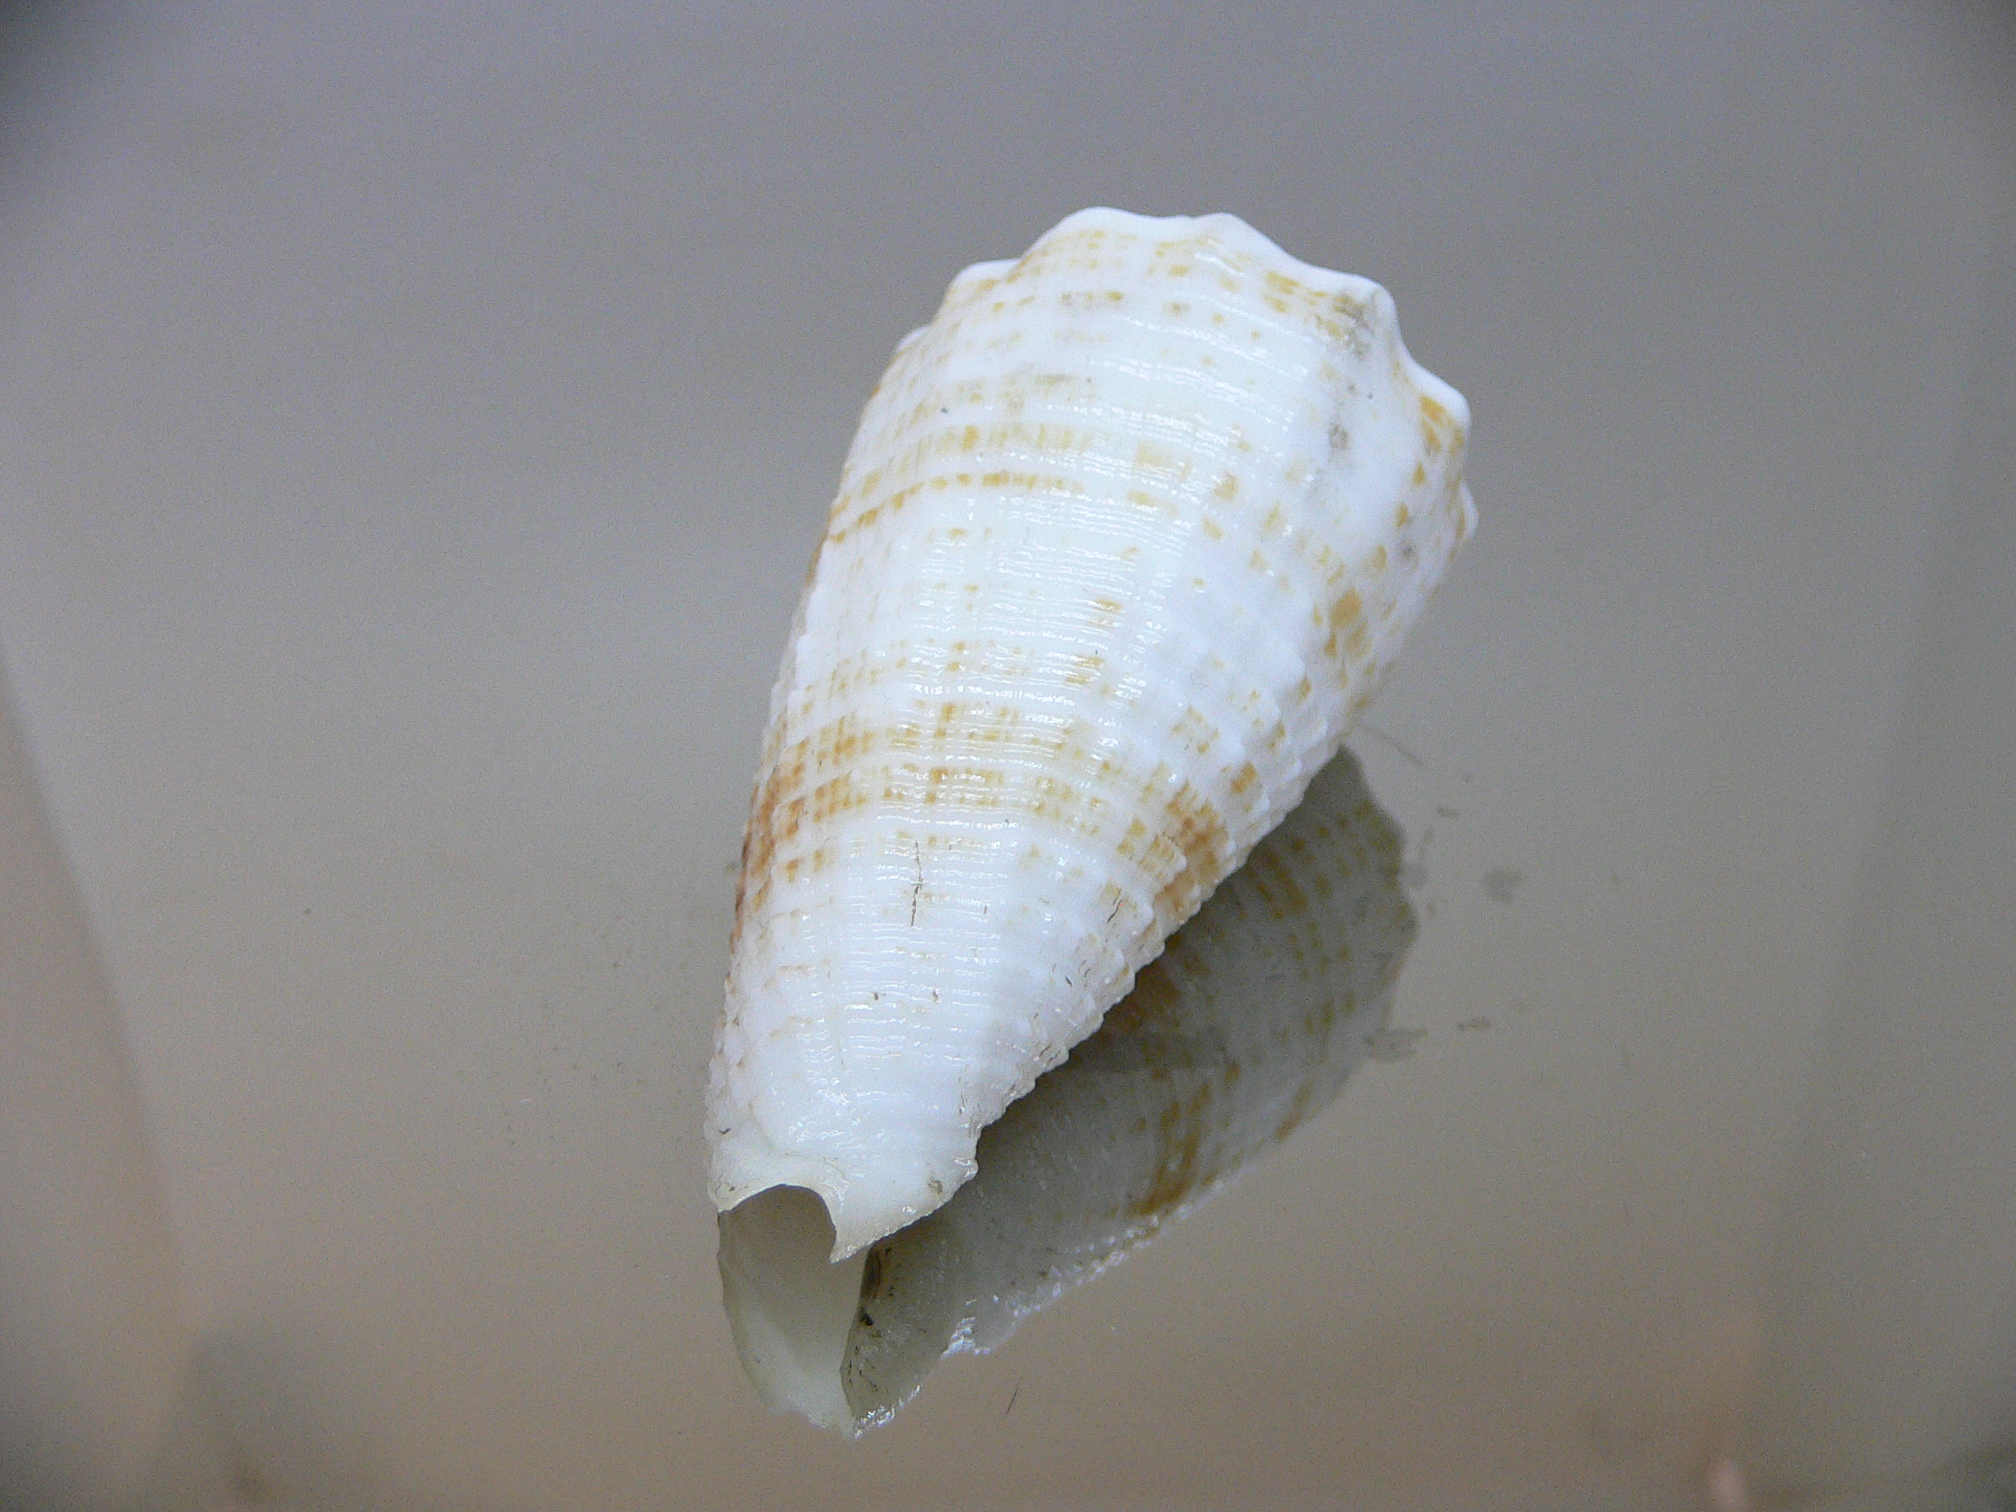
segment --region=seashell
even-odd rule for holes
[[[980,1136],[978,1175],[941,1208],[847,1261],[828,1263],[832,1229],[819,1199],[796,1188],[772,1189],[720,1217],[720,1261],[727,1314],[746,1369],[768,1404],[852,1437],[889,1419],[947,1353],[991,1351],[1040,1308],[1136,1251],[1328,1104],[1382,1031],[1417,923],[1401,886],[1401,835],[1374,803],[1355,760],[1345,751],[1312,783],[1306,800],[1178,933],[1091,1037]]]
[[[978,1133],[1093,1029],[1171,934],[1297,802],[1375,690],[1475,516],[1462,475],[1468,414],[1462,397],[1409,359],[1383,288],[1297,262],[1233,216],[1151,219],[1098,208],[1068,217],[1017,261],[979,264],[956,277],[931,325],[905,338],[866,408],[782,659],[745,839],[727,988],[708,1093],[711,1195],[722,1211],[776,1185],[803,1187],[824,1201],[842,1257],[934,1210],[975,1172]]]

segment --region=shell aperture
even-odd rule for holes
[[[1015,262],[978,264],[957,276],[932,324],[906,338],[866,407],[782,661],[757,776],[708,1103],[711,1195],[723,1212],[773,1186],[803,1187],[823,1203],[840,1259],[932,1212],[974,1173],[979,1132],[1091,1031],[1173,932],[1295,805],[1369,699],[1476,516],[1462,480],[1468,413],[1462,397],[1409,359],[1383,288],[1295,261],[1233,216],[1155,219],[1093,209],[1069,217]]]
[[[945,1354],[989,1351],[1048,1303],[1139,1249],[1329,1104],[1383,1030],[1417,923],[1401,885],[1402,847],[1398,829],[1375,804],[1348,750],[1312,782],[1307,799],[1184,926],[1097,1031],[981,1135],[978,1175],[944,1206],[846,1262],[828,1263],[831,1228],[817,1199],[795,1188],[769,1192],[720,1217],[720,1260],[726,1308],[745,1368],[768,1404],[852,1437],[891,1418]]]

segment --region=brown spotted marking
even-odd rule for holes
[[[1157,855],[1167,846],[1175,868],[1152,900],[1158,917],[1170,921],[1169,927],[1193,914],[1205,895],[1225,876],[1229,866],[1229,836],[1219,810],[1187,781],[1179,783],[1163,805],[1160,831],[1150,855]],[[1158,772],[1158,787],[1168,774],[1164,768]]]
[[[1098,679],[1105,669],[1104,658],[1095,653],[1073,653],[1069,659],[1069,669],[1065,672],[1063,680],[1067,686],[1087,687]]]
[[[1354,657],[1362,656],[1369,645],[1369,633],[1365,621],[1363,599],[1357,588],[1347,590],[1331,603],[1327,616],[1329,636],[1325,644],[1325,655],[1333,661],[1340,660],[1339,640],[1343,637],[1344,653]]]
[[[1266,909],[1267,917],[1278,923],[1308,914],[1312,903],[1297,877],[1298,868],[1289,865],[1277,848],[1263,847],[1250,857],[1242,873],[1245,883],[1259,898]]]
[[[1188,1096],[1173,1100],[1164,1106],[1157,1120],[1158,1160],[1148,1188],[1129,1207],[1139,1217],[1158,1218],[1175,1208],[1194,1192],[1200,1177],[1201,1159],[1213,1090],[1209,1081],[1195,1088]]]
[[[1206,756],[1216,743],[1220,732],[1217,727],[1192,704],[1180,715],[1171,731],[1172,738],[1186,746],[1191,754],[1200,758]]]
[[[1315,1081],[1311,1079],[1298,1087],[1273,1137],[1277,1143],[1285,1141],[1308,1117],[1313,1110],[1317,1089]]]

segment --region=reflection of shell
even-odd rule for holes
[[[1175,937],[1093,1035],[981,1136],[978,1176],[938,1211],[870,1247],[863,1260],[827,1263],[831,1229],[817,1200],[803,1191],[770,1191],[721,1218],[721,1262],[727,1308],[744,1361],[767,1401],[851,1435],[892,1415],[946,1352],[992,1349],[1030,1314],[1139,1246],[1331,1100],[1387,1017],[1392,989],[1416,927],[1399,881],[1401,841],[1345,753],[1312,784],[1306,801]]]
[[[1461,478],[1468,410],[1458,394],[1408,359],[1387,294],[1372,283],[1300,264],[1231,216],[1156,220],[1099,209],[1071,216],[1015,263],[978,264],[956,278],[932,324],[904,341],[864,413],[774,691],[745,849],[727,996],[708,1095],[712,1195],[723,1210],[781,1183],[823,1198],[844,1255],[934,1209],[974,1172],[977,1133],[1095,1026],[1165,939],[1299,798],[1378,683],[1475,516]]]

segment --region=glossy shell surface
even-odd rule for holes
[[[1298,262],[1233,216],[1155,219],[1092,209],[1069,217],[1015,262],[980,264],[958,275],[932,324],[906,338],[864,411],[775,685],[745,845],[727,990],[709,1089],[710,1191],[722,1210],[777,1184],[818,1194],[844,1256],[932,1211],[973,1174],[978,1133],[1096,1026],[1166,939],[1300,798],[1375,690],[1475,516],[1462,476],[1469,413],[1460,395],[1410,360],[1383,288]]]

